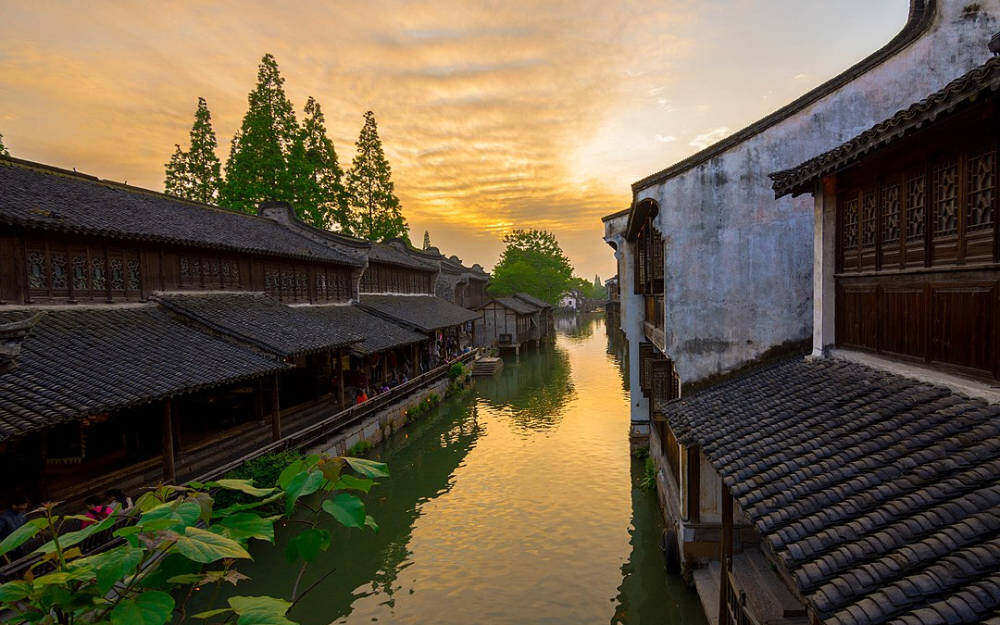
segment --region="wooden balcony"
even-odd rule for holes
[[[644,333],[646,338],[658,348],[662,353],[666,353],[664,325],[665,321],[664,301],[662,294],[657,295],[648,295],[644,297],[645,311]]]

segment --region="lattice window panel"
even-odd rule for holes
[[[976,230],[990,228],[993,223],[993,209],[996,174],[995,151],[987,151],[970,157],[967,162],[967,187],[966,230]]]
[[[861,213],[861,242],[862,246],[867,247],[874,246],[876,239],[877,209],[877,194],[874,190],[864,192],[862,196]]]
[[[124,262],[121,256],[116,255],[109,258],[109,274],[111,289],[113,291],[125,291],[125,273]]]
[[[28,270],[28,278],[29,288],[39,290],[48,288],[48,265],[46,255],[44,250],[29,250],[27,254]]]
[[[844,206],[843,215],[844,222],[842,240],[845,249],[855,249],[858,245],[858,219],[859,215],[858,210],[859,206],[859,202],[857,198],[853,198],[845,202]]]
[[[141,265],[138,257],[134,255],[130,255],[126,260],[126,286],[128,291],[133,291],[133,292],[141,290]]]
[[[239,287],[240,281],[240,273],[238,260],[233,259],[222,259],[220,263],[220,268],[222,285],[226,288],[235,288]]]
[[[221,272],[219,259],[214,257],[207,257],[202,260],[203,276],[204,285],[209,286],[216,287],[221,284]]]
[[[958,161],[954,160],[934,168],[934,210],[933,214],[934,224],[934,235],[941,236],[956,234],[958,225]]]
[[[906,184],[907,198],[906,223],[906,238],[911,241],[922,239],[924,235],[926,212],[926,179],[924,175],[918,175],[908,179]]]
[[[91,288],[96,291],[104,291],[107,287],[107,279],[104,259],[100,257],[96,257],[92,256],[90,260],[91,268]]]
[[[88,277],[88,258],[86,250],[77,250],[72,253],[72,276],[73,288],[75,292],[81,292],[89,290]]]
[[[898,184],[890,184],[883,187],[882,194],[882,241],[887,243],[892,242],[898,242],[901,234],[900,225],[900,189]]]

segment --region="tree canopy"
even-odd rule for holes
[[[292,182],[293,206],[301,219],[317,227],[350,233],[353,229],[342,179],[343,174],[332,141],[328,138],[323,114],[320,105],[313,97],[309,97],[304,109],[305,115],[301,128],[289,154],[288,165]]]
[[[528,230],[516,229],[504,236],[503,241],[505,247],[492,273],[490,292],[496,296],[506,296],[518,292],[524,292],[553,304],[571,287],[573,269],[569,260],[563,252],[554,234],[544,230],[532,229]]]
[[[243,119],[241,127],[233,137],[229,159],[226,164],[226,179],[220,191],[220,203],[228,207],[250,213],[255,212],[258,204],[264,201],[285,201],[294,204],[295,198],[292,176],[288,163],[291,152],[300,135],[293,108],[284,91],[284,82],[273,54],[265,54],[259,66],[257,86],[248,94],[248,109]]]
[[[408,226],[401,212],[400,202],[394,194],[394,187],[391,177],[391,168],[384,154],[373,111],[367,111],[364,116],[364,123],[356,144],[356,151],[346,185],[350,205],[352,234],[369,240],[378,241],[399,237],[407,238]]]
[[[189,150],[185,151],[177,144],[174,153],[166,166],[165,189],[167,193],[190,200],[214,205],[217,200],[221,181],[221,164],[216,153],[217,141],[211,122],[211,116],[204,98],[199,97],[196,109],[194,122],[190,132]]]

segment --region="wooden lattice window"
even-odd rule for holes
[[[859,201],[855,196],[845,202],[843,214],[844,215],[842,240],[844,248],[848,250],[856,249],[858,242],[858,207]]]
[[[926,177],[923,173],[908,178],[906,185],[907,194],[906,225],[906,236],[908,241],[921,240],[924,236],[926,213]]]
[[[237,259],[225,258],[220,260],[220,266],[221,282],[223,287],[228,289],[233,288],[238,288],[240,285],[240,273],[239,264]]]
[[[875,190],[872,190],[863,192],[861,207],[861,242],[862,246],[867,247],[874,246],[876,239],[877,207],[877,195]]]
[[[882,241],[886,243],[898,242],[900,237],[900,190],[898,184],[888,184],[883,187],[882,194]]]
[[[954,159],[934,167],[933,193],[934,197],[933,205],[934,235],[938,237],[957,233],[958,223],[958,159]]]
[[[30,245],[26,251],[27,268],[27,283],[30,297],[63,298],[71,300],[116,297],[138,297],[141,293],[142,281],[138,250],[107,249],[96,247],[74,247],[63,245],[54,245],[47,242]]]
[[[990,150],[972,155],[967,161],[967,174],[966,189],[967,205],[965,226],[967,231],[984,229],[993,226],[993,213],[995,178],[995,151]]]

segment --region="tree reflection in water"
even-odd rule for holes
[[[565,406],[575,397],[569,358],[565,351],[557,346],[543,344],[540,348],[522,353],[519,364],[511,359],[507,360],[503,370],[495,377],[477,379],[476,392],[484,402],[510,415],[510,425],[528,437],[532,431],[545,430],[557,427],[562,419]]]

